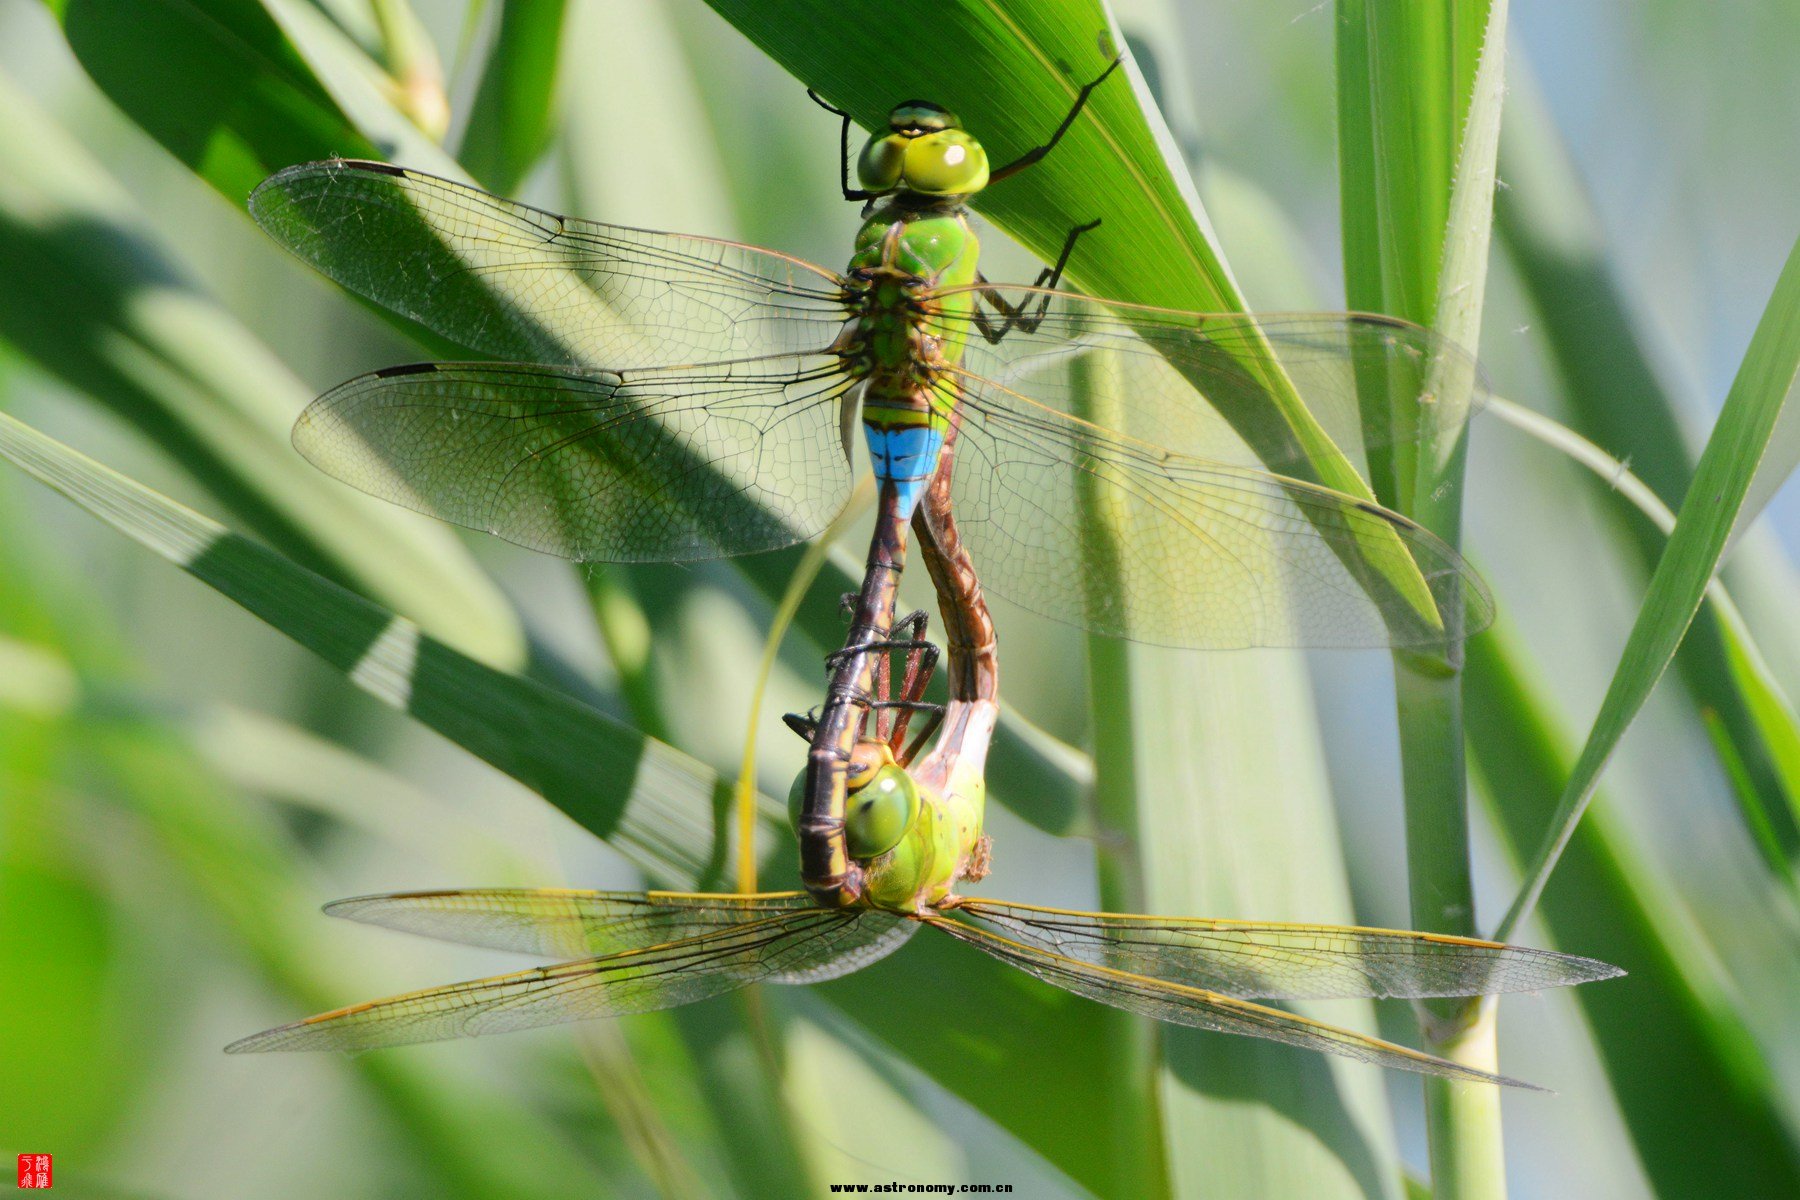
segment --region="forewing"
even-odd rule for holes
[[[326,393],[305,410],[294,428],[294,444],[315,466],[372,495],[545,552],[583,561],[691,561],[779,548],[810,537],[829,524],[846,502],[851,474],[838,416],[844,382],[831,358],[775,358],[692,367],[619,372],[520,364],[422,364],[365,374]]]
[[[802,891],[750,895],[658,892],[607,892],[575,889],[486,888],[425,891],[365,896],[332,902],[324,909],[329,915],[446,941],[508,951],[562,957],[601,956],[699,936],[817,907]]]
[[[1508,1085],[1540,1090],[1527,1083],[1481,1071],[1419,1051],[1241,999],[1088,963],[998,936],[961,922],[939,918],[932,921],[937,927],[1042,980],[1101,1003],[1158,1020],[1221,1032],[1267,1039],[1386,1067],[1474,1082]]]
[[[251,1036],[229,1046],[227,1051],[360,1050],[530,1028],[579,1020],[662,1010],[722,994],[759,980],[810,971],[867,943],[868,933],[860,927],[868,913],[812,907],[666,944],[405,994],[337,1010]]]
[[[953,476],[953,509],[985,588],[1035,612],[1105,634],[1156,644],[1213,649],[1265,646],[1342,647],[1435,646],[1470,635],[1492,622],[1492,603],[1484,584],[1457,552],[1413,521],[1370,502],[1264,471],[1190,457],[1056,411],[992,381],[959,372],[961,423]]]
[[[818,907],[803,891],[747,895],[726,893],[606,892],[571,889],[461,889],[366,896],[331,903],[325,910],[332,915],[448,941],[510,951],[566,957],[612,954],[712,933]],[[834,956],[770,976],[766,982],[788,984],[821,982],[848,974],[891,953],[916,931],[918,923],[871,910],[862,914],[852,930],[834,940]]]
[[[1189,312],[1102,301],[1072,293],[1027,287],[986,285],[985,291],[1005,304],[1032,310],[1047,299],[1048,306],[1036,328],[1012,327],[997,344],[988,342],[954,303],[930,322],[937,330],[964,342],[964,366],[1065,414],[1083,415],[1078,379],[1084,361],[1104,356],[1120,381],[1118,430],[1183,455],[1306,477],[1307,456],[1270,396],[1271,382],[1285,379],[1332,441],[1362,468],[1368,449],[1454,436],[1486,399],[1479,371],[1467,352],[1427,328],[1388,316],[1351,313],[1230,314]]]
[[[799,260],[735,242],[628,228],[564,217],[487,194],[468,186],[382,163],[335,160],[291,166],[269,178],[252,193],[250,211],[264,230],[308,263],[349,289],[464,345],[499,359],[616,370],[824,350],[847,317],[840,277]]]
[[[1324,925],[1258,923],[1097,913],[972,900],[959,908],[1016,941],[1083,962],[1239,998],[1294,999],[1349,997],[1447,997],[1533,991],[1615,977],[1620,969],[1595,960],[1548,951],[1425,933]]]

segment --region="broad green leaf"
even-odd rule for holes
[[[87,73],[121,109],[176,156],[228,197],[243,197],[263,177],[282,166],[335,154],[374,154],[376,145],[355,129],[258,0],[52,0],[70,45]]]
[[[35,281],[31,287],[0,290],[0,338],[140,429],[195,478],[289,554],[312,568],[365,589],[412,614],[440,637],[487,661],[512,665],[523,658],[523,637],[509,604],[448,531],[351,493],[302,462],[288,443],[287,424],[310,397],[308,389],[166,255],[124,189],[0,76],[0,275]]]
[[[325,580],[264,547],[62,446],[0,413],[0,454],[244,607],[315,653],[370,694],[406,712],[537,791],[598,836],[611,840],[662,882],[687,889],[715,885],[726,849],[712,816],[728,791],[712,772],[678,752],[643,737],[546,686],[478,664],[421,632],[417,626]]]
[[[72,1170],[58,1184],[86,1197],[92,1177],[138,1178],[155,1155],[137,1134],[166,1113],[146,1114],[143,1099],[229,1077],[218,1043],[194,1042],[195,1005],[208,1012],[243,963],[283,1013],[314,1011],[375,987],[384,965],[327,953],[316,912],[318,882],[279,822],[245,795],[222,788],[188,744],[178,707],[137,689],[132,663],[111,623],[32,531],[23,528],[11,476],[0,489],[0,577],[0,628],[24,636],[42,670],[60,676],[53,708],[34,697],[23,715],[11,710],[12,693],[0,686],[0,878],[9,936],[0,940],[0,986],[10,1018],[0,1036],[17,1080],[39,1098],[23,1125],[8,1112],[6,1134],[30,1144],[66,1146]],[[590,1196],[599,1176],[553,1130],[487,1090],[472,1093],[443,1063],[365,1056],[334,1066],[373,1114],[369,1139],[383,1159],[445,1193],[500,1200],[518,1196],[521,1170],[533,1180],[532,1196]],[[352,1178],[361,1147],[339,1144],[324,1177]],[[165,1074],[171,1061],[182,1064],[178,1082]]]

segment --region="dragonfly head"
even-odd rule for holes
[[[909,774],[897,762],[885,741],[869,739],[858,743],[847,769],[844,821],[846,848],[850,858],[860,862],[875,858],[894,848],[905,836],[917,818],[921,803],[919,790]],[[806,772],[800,773],[789,793],[789,816],[795,829],[800,827],[806,793]]]
[[[853,778],[846,800],[845,831],[848,854],[854,860],[865,861],[886,853],[900,843],[912,827],[921,807],[920,793],[911,776],[896,763],[890,761],[869,775],[859,788]]]
[[[928,102],[916,100],[901,103],[890,112],[888,132],[871,137],[858,158],[858,175],[862,188],[871,193],[907,192],[933,197],[966,195],[980,190],[988,182],[989,166],[985,150],[961,125],[954,113]]]

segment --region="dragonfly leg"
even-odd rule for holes
[[[903,750],[898,747],[899,733],[904,731],[904,724],[891,745],[898,763],[902,767],[910,766],[928,741],[934,736],[943,723],[946,713],[946,706],[935,704],[923,704],[918,707],[927,713],[921,727],[908,745]]]
[[[901,687],[901,702],[888,737],[889,746],[904,767],[923,740],[943,719],[943,707],[923,702],[924,692],[937,666],[941,650],[937,645],[922,641],[928,618],[922,609],[907,618],[917,625],[911,637],[922,643],[907,650],[904,674]],[[925,732],[911,746],[902,750],[909,721],[914,710],[930,713]]]
[[[816,733],[819,719],[817,707],[804,714],[794,713],[784,714],[783,720],[789,729],[810,744]]]
[[[1068,131],[1083,109],[1093,91],[1111,75],[1122,64],[1124,56],[1120,54],[1100,75],[1079,90],[1072,106],[1062,122],[1045,143],[1028,151],[1012,162],[990,173],[989,182],[994,183],[1019,172],[1038,162],[1048,154]]]
[[[868,640],[848,645],[826,656],[827,669],[834,669],[843,659],[857,654],[896,650],[913,651],[931,650],[935,659],[936,645],[923,638],[929,615],[923,610],[918,610],[895,622],[892,628],[894,633],[900,635]],[[857,600],[854,594],[846,594],[844,601],[847,608],[853,606]],[[878,679],[885,681],[885,667],[877,664]]]
[[[872,201],[877,194],[863,189],[851,187],[850,149],[850,131],[852,120],[847,111],[838,108],[826,101],[809,87],[806,94],[815,104],[841,119],[840,142],[840,171],[842,196],[845,201]]]
[[[987,278],[977,275],[977,282],[983,287],[979,297],[999,314],[1001,319],[995,320],[979,307],[974,310],[974,318],[977,328],[989,343],[996,344],[1016,327],[1029,334],[1036,330],[1043,320],[1052,297],[1048,291],[1036,298],[1015,305],[990,286]],[[1070,228],[1054,266],[1044,268],[1031,286],[1037,288],[1054,289],[1058,286],[1074,247],[1081,236],[1100,226],[1101,219]]]
[[[893,624],[893,636],[851,644],[827,656],[827,670],[834,673],[842,662],[854,655],[875,654],[873,690],[851,695],[850,702],[876,715],[875,738],[887,742],[899,759],[901,746],[912,712],[934,713],[930,728],[934,729],[942,714],[941,707],[921,699],[941,653],[939,647],[923,637],[930,618],[924,610],[916,610]],[[899,698],[894,698],[890,653],[897,651],[906,652],[906,665]],[[800,729],[793,718],[789,720],[790,728]],[[846,603],[854,603],[855,596],[845,596]]]

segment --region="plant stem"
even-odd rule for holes
[[[1431,1077],[1425,1088],[1425,1108],[1432,1169],[1432,1194],[1436,1200],[1452,1197],[1485,1196],[1504,1197],[1505,1170],[1501,1129],[1501,1088]],[[1426,1049],[1455,1061],[1490,1072],[1498,1071],[1496,1028],[1497,1006],[1493,997],[1482,998],[1473,1005],[1460,1001],[1465,1014],[1442,1038],[1426,1033]]]
[[[1338,52],[1345,250],[1349,302],[1428,323],[1452,342],[1473,349],[1479,335],[1491,224],[1504,64],[1507,0],[1460,0],[1448,5],[1340,0]],[[1461,648],[1453,636],[1436,654],[1396,653],[1394,663],[1407,833],[1408,874],[1413,925],[1428,931],[1465,935],[1475,932],[1463,728]],[[1506,1192],[1498,1091],[1430,1079],[1425,1088],[1433,1193],[1440,1198],[1499,1200]],[[1459,539],[1465,450],[1458,422],[1447,422],[1451,436],[1421,443],[1415,457],[1397,452],[1398,472],[1376,478],[1385,499],[1455,546]],[[1419,1007],[1426,1050],[1492,1072],[1497,1055],[1491,1006],[1444,1002]],[[1432,365],[1429,393],[1448,400],[1469,395],[1474,381],[1460,357],[1445,355]]]

